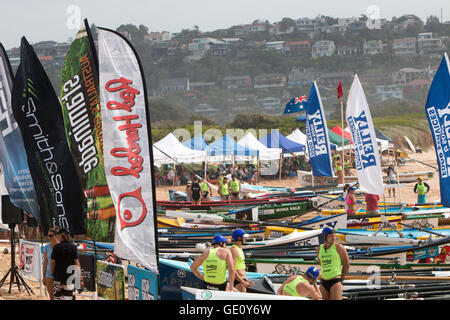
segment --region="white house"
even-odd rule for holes
[[[316,57],[329,56],[333,55],[336,49],[334,42],[335,41],[327,40],[321,40],[316,42],[315,42],[312,47],[312,57]]]

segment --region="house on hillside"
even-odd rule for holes
[[[431,80],[425,79],[417,79],[406,83],[403,87],[405,96],[406,95],[410,95],[420,90],[428,91],[429,87],[431,84]]]
[[[235,29],[235,36],[243,36],[247,35],[251,33],[259,32],[263,32],[266,30],[266,26],[264,23],[257,21],[253,22],[255,23],[245,25],[237,26]]]
[[[201,38],[193,39],[191,43],[190,42],[188,46],[190,55],[196,57],[201,57],[205,56],[210,49],[210,44],[216,42],[214,41],[218,41],[214,38],[211,38],[207,37],[205,38]]]
[[[445,48],[442,43],[442,39],[434,37],[433,33],[429,32],[430,33],[419,33],[417,37],[417,45],[418,53],[424,55],[422,54],[429,55],[441,55],[445,49]]]
[[[281,99],[273,97],[265,97],[267,98],[256,99],[257,102],[263,109],[272,111],[279,112],[280,111],[281,103]]]
[[[311,45],[310,41],[304,40],[300,40],[302,41],[289,41],[285,43],[285,54],[289,56],[309,56],[311,53]]]
[[[276,73],[273,73],[269,74],[262,74],[254,77],[253,87],[256,89],[269,88],[281,88],[285,86],[286,82],[286,77],[282,74]]]
[[[359,45],[357,45],[350,43],[346,43],[348,44],[344,44],[337,46],[337,50],[336,48],[337,55],[342,56],[349,56],[356,55],[360,53],[360,49]]]
[[[285,45],[285,41],[274,41],[272,42],[266,42],[265,44],[265,48],[269,50],[274,50],[280,52],[282,52],[284,49]]]
[[[295,20],[294,21],[296,29],[296,30],[300,32],[305,33],[311,38],[316,34],[320,32],[320,29],[328,25],[325,18],[321,17],[317,17],[315,18],[302,18]]]
[[[394,55],[415,55],[417,51],[416,46],[416,38],[414,37],[407,37],[409,38],[394,39],[392,45],[392,50]]]
[[[336,87],[338,86],[340,81],[342,81],[342,83],[351,83],[351,82],[353,78],[353,73],[351,72],[336,72],[332,73],[321,73],[317,82],[321,85],[324,86],[329,86]]]
[[[316,57],[331,56],[333,55],[336,49],[334,42],[335,41],[327,40],[321,40],[316,42],[315,42],[312,47],[312,58]]]
[[[315,80],[319,77],[319,73],[309,72],[298,72],[300,71],[293,70],[289,75],[288,84],[288,88],[301,87],[310,87]]]
[[[402,69],[392,73],[393,80],[393,84],[398,85],[405,85],[405,84],[418,79],[422,79],[429,80],[429,72],[425,69],[406,68],[402,68]]]
[[[376,86],[376,97],[382,102],[384,102],[388,100],[396,99],[403,100],[404,96],[403,95],[403,90],[400,86],[396,85],[379,85],[381,86]]]
[[[222,83],[222,87],[227,90],[240,89],[247,89],[251,87],[252,85],[252,81],[250,76],[249,75],[245,75],[243,76],[228,76],[223,79]]]
[[[371,40],[367,41],[364,41],[363,44],[363,54],[368,55],[372,55],[379,54],[383,53],[383,50],[384,46],[382,41],[380,40]]]
[[[159,91],[164,94],[167,94],[180,91],[189,91],[190,89],[190,85],[189,78],[170,78],[168,79],[163,79],[159,80]]]
[[[162,41],[168,41],[172,40],[172,36],[170,32],[164,31],[160,32],[153,32],[149,34],[145,35],[144,34],[144,39],[152,43],[152,44],[155,43]]]
[[[196,90],[201,92],[204,94],[213,89],[215,89],[215,82],[190,82],[190,85],[189,83],[190,90]]]

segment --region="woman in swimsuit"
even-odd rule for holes
[[[356,200],[354,192],[355,192],[355,187],[351,186],[348,189],[348,193],[345,200],[347,207],[347,211],[346,209],[347,214],[353,214],[353,216],[356,212],[355,208]]]

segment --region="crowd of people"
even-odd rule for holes
[[[321,299],[326,300],[342,300],[343,282],[349,270],[349,258],[345,247],[335,241],[335,229],[326,226],[322,232],[324,243],[319,246],[316,252],[320,268],[312,266],[306,270],[303,275],[296,274],[289,277],[277,291],[278,295],[305,297],[315,300]],[[194,275],[203,281],[203,289],[224,291],[245,292],[254,283],[246,278],[246,269],[245,256],[242,249],[248,236],[243,229],[237,229],[232,232],[231,240],[233,244],[229,249],[227,246],[228,240],[220,234],[213,238],[210,246],[203,251],[201,255],[196,258],[190,267]],[[200,266],[203,266],[203,273],[199,271]],[[320,278],[320,284],[319,288],[316,283]],[[227,270],[228,272],[228,283],[227,280]]]

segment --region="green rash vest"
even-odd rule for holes
[[[334,244],[329,248],[325,251],[324,244],[321,244],[319,251],[319,257],[321,264],[321,269],[322,279],[327,280],[335,278],[342,274],[342,262],[339,254],[337,251],[335,244]]]
[[[217,255],[217,251],[220,247],[216,248],[211,248],[208,256],[202,265],[204,274],[204,279],[207,283],[216,284],[222,284],[226,282],[227,264],[225,260],[220,259]]]
[[[208,184],[206,182],[202,182],[201,184],[201,188],[203,192],[208,192],[209,190]]]
[[[245,256],[243,251],[242,248],[241,248],[236,245],[232,245],[231,248],[235,247],[238,250],[239,254],[236,260],[235,270],[245,270],[246,267],[245,262]]]
[[[426,193],[426,187],[424,183],[417,183],[417,194],[420,195],[425,195]]]
[[[229,182],[231,190],[234,193],[238,193],[240,189],[239,182],[238,180],[234,181],[232,180]]]
[[[286,284],[285,285],[283,288],[283,291],[289,295],[291,296],[295,296],[300,297],[300,296],[297,291],[297,288],[296,288],[298,284],[304,282],[309,282],[301,276],[299,275],[294,279]]]

